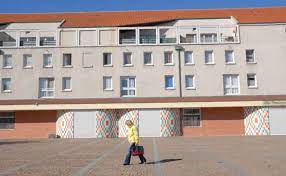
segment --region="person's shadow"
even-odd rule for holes
[[[183,160],[181,159],[165,159],[158,161],[148,162],[145,164],[158,164],[162,163],[173,162]]]

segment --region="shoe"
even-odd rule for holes
[[[131,165],[129,164],[124,163],[123,165],[126,166],[127,165]]]
[[[140,164],[146,164],[146,158],[144,161],[139,163]]]

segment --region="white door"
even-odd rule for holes
[[[286,108],[279,108],[281,107],[274,108],[270,107],[272,108],[269,108],[270,126],[271,135],[285,135],[286,133]]]
[[[96,118],[95,117],[95,113],[91,111],[77,111],[79,112],[75,112],[74,117],[74,138],[94,138],[95,136],[95,123]]]
[[[161,129],[160,114],[160,110],[155,109],[153,110],[147,109],[149,110],[140,110],[139,113],[139,136],[142,137],[159,137],[161,136],[160,127]]]

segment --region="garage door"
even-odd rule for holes
[[[269,108],[270,126],[270,130],[272,135],[285,135],[286,133],[286,108],[282,108],[278,107],[279,108]]]
[[[94,138],[95,136],[95,117],[95,113],[90,111],[78,111],[80,112],[75,112],[74,117],[74,138]]]
[[[139,113],[139,133],[140,137],[159,137],[161,136],[160,127],[161,129],[160,114],[160,110],[140,110]]]

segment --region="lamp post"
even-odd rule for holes
[[[181,73],[181,53],[179,52],[184,51],[184,49],[181,45],[177,45],[176,44],[175,49],[178,53],[178,64],[179,78],[179,96],[181,99],[182,95],[182,88]]]

